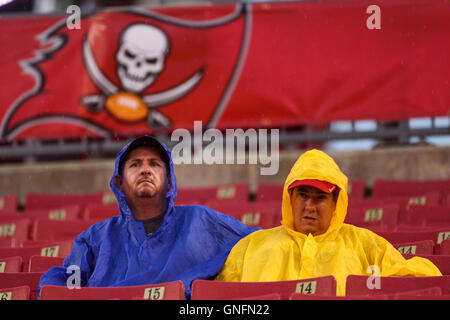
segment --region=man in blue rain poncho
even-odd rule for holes
[[[221,270],[229,252],[236,242],[257,229],[247,226],[230,216],[222,214],[206,207],[197,205],[181,206],[174,206],[177,190],[171,154],[167,147],[150,136],[143,136],[136,139],[123,148],[116,158],[115,169],[110,185],[118,201],[120,211],[118,215],[94,225],[76,237],[71,253],[64,260],[63,266],[50,268],[41,278],[38,292],[45,285],[58,285],[65,286],[70,273],[66,273],[67,268],[74,265],[80,268],[80,285],[92,287],[123,286],[141,285],[179,280],[184,282],[186,298],[190,298],[192,281],[196,279],[211,279]]]

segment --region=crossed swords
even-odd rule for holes
[[[203,73],[203,68],[192,76],[182,83],[172,88],[159,93],[146,95],[141,97],[145,104],[151,111],[148,115],[147,122],[149,126],[154,128],[169,127],[171,123],[170,119],[155,109],[172,102],[184,96],[192,90],[202,77]],[[104,108],[105,98],[121,91],[112,83],[101,71],[96,62],[88,40],[86,38],[83,43],[83,56],[88,73],[95,84],[101,91],[103,95],[88,95],[81,98],[81,103],[87,107],[91,112],[99,112]]]

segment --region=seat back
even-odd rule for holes
[[[57,286],[47,285],[42,287],[40,298],[42,300],[107,300],[111,299],[132,300],[140,298],[148,300],[184,300],[184,284],[180,281],[173,281],[175,282],[160,283],[156,284],[125,287],[85,287],[70,289],[65,286]]]
[[[20,211],[10,212],[5,212],[0,215],[0,221],[5,220],[6,216],[10,219],[20,219],[25,218],[30,219],[31,222],[39,218],[46,218],[52,220],[75,220],[79,219],[80,213],[80,207],[77,205],[71,205],[73,206],[68,206],[57,209],[33,209]]]
[[[377,227],[380,229],[388,231],[395,231],[398,223],[399,207],[397,204],[393,204],[389,205],[385,205],[378,207],[369,206],[367,207],[357,207],[349,208],[344,222],[360,227],[369,228],[373,227]]]
[[[434,242],[431,240],[424,240],[420,241],[414,241],[402,243],[393,243],[392,245],[397,249],[403,254],[427,254],[432,255],[434,252]]]
[[[376,233],[386,239],[391,243],[402,243],[415,241],[432,240],[434,245],[439,244],[445,239],[450,239],[450,226],[447,228],[442,228],[428,229],[425,231],[404,231],[392,232],[380,231]]]
[[[336,295],[336,279],[332,276],[314,278],[298,280],[292,280],[268,282],[232,282],[205,280],[194,280],[192,288],[192,300],[230,300],[275,293],[280,294],[281,299],[285,300],[289,299],[290,295],[295,292],[306,294],[311,294]]]
[[[28,286],[18,286],[20,287],[6,288],[0,289],[0,300],[30,300],[30,287]]]
[[[430,205],[409,205],[407,208],[407,223],[411,225],[424,226],[450,226],[450,206]]]
[[[372,194],[373,198],[383,198],[397,196],[416,196],[422,194],[435,192],[439,193],[441,197],[446,195],[450,189],[450,179],[438,180],[419,181],[415,180],[404,180],[382,179],[376,179],[373,184],[372,190],[373,190]]]
[[[18,207],[18,196],[15,194],[7,194],[0,196],[0,212],[4,212],[5,211],[7,212],[16,211]]]
[[[450,255],[450,239],[445,239],[437,246],[436,250],[438,254]]]
[[[29,264],[28,272],[44,272],[51,268],[55,266],[62,266],[63,262],[65,258],[63,257],[54,257],[44,256],[34,255],[30,257]]]
[[[215,200],[246,201],[247,201],[249,196],[249,189],[248,184],[244,183],[239,184],[233,184],[210,187],[190,188],[179,188],[177,192],[176,205],[193,204],[203,204],[208,201]]]
[[[0,254],[0,272],[20,272],[22,271],[22,267],[23,261],[22,257],[20,256],[2,257]]]
[[[112,203],[114,204],[109,204],[105,205],[101,204],[87,204],[84,211],[82,215],[82,219],[87,220],[105,220],[111,217],[115,216],[119,214],[119,208],[117,203]]]
[[[38,218],[32,225],[31,235],[31,239],[35,241],[59,241],[64,240],[73,239],[82,232],[98,221],[87,220],[89,221],[80,220],[70,221],[48,220],[50,219]]]
[[[37,300],[37,292],[40,279],[44,272],[7,272],[9,273],[0,273],[0,289],[3,289],[24,286],[30,286],[30,300]]]
[[[346,295],[366,295],[398,293],[404,291],[409,291],[434,287],[438,287],[441,288],[443,294],[450,294],[450,276],[446,275],[445,276],[423,277],[377,277],[357,275],[348,275],[346,282]]]
[[[26,198],[25,209],[51,209],[65,207],[71,205],[77,205],[84,209],[84,206],[90,203],[103,204],[107,204],[112,203],[116,201],[114,194],[110,191],[103,192],[99,192],[82,194],[60,194],[54,193],[50,194],[44,193],[27,193]]]
[[[264,228],[271,228],[279,225],[281,218],[281,207],[279,207],[277,203],[266,201],[249,203],[251,202],[235,201],[216,201],[208,201],[205,205],[225,214],[231,215],[242,222],[247,225]]]
[[[0,257],[9,257],[20,256],[23,260],[22,264],[23,266],[22,271],[29,271],[29,265],[30,257],[34,255],[46,256],[53,257],[66,257],[70,252],[72,248],[73,242],[71,241],[62,241],[58,242],[49,242],[45,244],[23,248],[0,248]]]
[[[24,241],[28,238],[31,221],[26,218],[7,218],[0,220],[0,248],[9,247],[16,247],[20,245]]]

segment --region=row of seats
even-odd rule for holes
[[[266,282],[229,282],[206,280],[194,280],[192,288],[192,300],[332,300],[341,300],[345,299],[360,300],[432,299],[437,300],[450,300],[450,276],[428,277],[378,277],[354,275],[349,275],[346,281],[346,296],[336,296],[336,279],[332,276],[327,276],[307,279]],[[183,300],[185,288],[181,281],[174,281],[165,283],[125,287],[91,287],[73,288],[65,286],[44,286],[41,291],[40,300]],[[0,283],[11,287],[0,287],[0,300],[22,300],[35,299],[37,284],[42,273],[37,272],[25,274],[21,273],[0,274]]]
[[[441,180],[419,181],[408,181],[384,179],[376,179],[373,184],[372,188],[372,199],[382,199],[400,197],[420,196],[424,195],[435,194],[435,204],[444,205],[450,204],[450,179]],[[25,209],[49,209],[61,207],[65,207],[72,204],[82,206],[92,203],[101,204],[108,204],[116,202],[114,194],[110,191],[85,194],[60,194],[30,193],[26,195]],[[178,192],[177,201],[180,204],[189,204],[193,202],[198,204],[202,204],[212,200],[227,200],[246,201],[252,198],[248,183],[238,183],[230,185],[222,185],[211,187],[187,188],[179,188]],[[281,199],[283,188],[282,184],[272,184],[260,183],[257,187],[255,198],[256,201],[276,201]],[[349,181],[348,191],[351,202],[365,199],[366,190],[367,188],[365,181],[361,180]],[[18,204],[18,197],[14,194],[0,196],[0,211],[16,211]]]

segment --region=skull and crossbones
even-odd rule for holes
[[[97,87],[101,90],[102,94],[84,96],[81,101],[90,111],[99,112],[104,109],[106,97],[125,91],[139,96],[145,105],[152,111],[148,113],[147,122],[151,128],[170,127],[171,121],[156,109],[184,96],[192,90],[202,77],[204,69],[201,69],[182,83],[174,87],[161,92],[142,96],[142,92],[154,83],[157,77],[163,70],[165,66],[165,60],[170,48],[169,40],[165,33],[157,27],[141,23],[137,23],[129,26],[122,32],[116,57],[117,67],[116,71],[123,90],[121,90],[104,75],[97,65],[88,40],[83,41],[83,56],[88,73]]]

